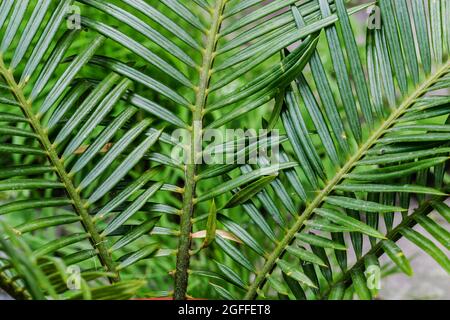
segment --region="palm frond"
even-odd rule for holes
[[[67,298],[126,298],[138,291],[138,283],[117,282],[123,277],[141,273],[150,279],[174,277],[173,286],[156,290],[176,299],[185,299],[192,286],[206,278],[218,296],[224,299],[270,297],[312,299],[374,298],[378,291],[368,287],[365,273],[380,266],[379,257],[386,252],[395,266],[409,275],[413,272],[397,241],[403,237],[419,246],[449,272],[449,259],[434,241],[448,249],[449,232],[429,215],[434,208],[448,221],[448,207],[444,201],[448,195],[449,124],[450,40],[448,26],[450,6],[443,1],[384,0],[348,8],[345,0],[232,0],[196,1],[164,0],[152,3],[144,0],[103,1],[97,0],[29,1],[0,1],[0,150],[3,166],[0,170],[0,190],[7,200],[0,204],[0,214],[13,224],[17,240],[2,238],[2,247],[12,258],[17,252],[27,267],[51,256],[51,269],[57,266],[55,256],[65,265],[81,264],[87,281],[113,282],[110,287],[88,289]],[[0,286],[18,298],[59,297],[61,287],[45,269],[38,275],[15,264],[17,279],[9,280],[0,268]],[[228,128],[268,127],[269,133],[236,152],[235,145],[251,141],[250,137],[226,140],[200,151],[204,130]],[[381,13],[381,28],[367,28],[365,42],[362,46],[350,23],[353,15],[375,4]],[[261,141],[268,149],[251,163],[202,164],[198,159],[209,154],[231,154],[237,159],[253,154]],[[188,132],[189,140],[182,147],[186,157],[175,158],[172,152],[180,147],[170,130]],[[79,6],[81,29],[67,28],[66,21],[71,5]],[[278,163],[272,164],[268,153],[279,147]],[[212,271],[203,269],[211,256],[215,259]],[[427,236],[412,229],[417,224],[426,230]],[[150,276],[144,262],[154,265]],[[417,209],[409,210],[414,200],[418,202]],[[267,117],[259,117],[267,110],[273,110]],[[274,135],[277,128],[285,132],[280,136]],[[28,252],[26,260],[20,250]]]

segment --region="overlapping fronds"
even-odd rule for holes
[[[122,276],[154,278],[173,279],[173,286],[154,290],[181,300],[189,294],[189,283],[212,283],[213,297],[254,299],[274,296],[304,299],[353,297],[353,291],[363,300],[377,295],[367,284],[365,272],[379,266],[379,257],[385,252],[400,270],[411,275],[410,264],[395,241],[404,236],[430,254],[445,270],[450,271],[448,255],[434,243],[439,242],[448,250],[449,232],[428,214],[435,209],[448,221],[448,206],[444,203],[448,193],[449,126],[450,42],[449,17],[450,5],[441,0],[384,0],[349,8],[344,0],[208,0],[114,1],[91,0],[37,1],[1,0],[0,5],[0,151],[2,155],[0,173],[0,214],[13,228],[20,241],[29,241],[31,263],[38,263],[41,257],[57,257],[65,265],[81,265],[89,277],[94,272],[98,281],[118,282]],[[280,149],[276,165],[262,153],[255,163],[206,165],[198,162],[197,143],[206,129],[247,128],[257,125],[271,130],[282,129],[284,136],[268,135],[261,139]],[[0,285],[14,296],[41,298],[33,281],[23,280],[24,273],[7,281],[0,272]],[[350,19],[353,14],[365,10],[372,4],[379,25],[369,26],[363,46],[357,39]],[[189,132],[184,161],[174,157],[172,151],[178,145],[171,134],[175,129]],[[235,146],[233,139],[214,146],[219,154]],[[41,282],[42,295],[60,294]],[[258,146],[250,144],[236,156],[250,154]],[[107,287],[98,289],[97,294],[109,297]],[[428,234],[420,233],[413,228],[418,223]],[[205,260],[216,262],[205,271]],[[148,260],[155,264],[149,270],[144,267]]]
[[[437,0],[427,7],[420,1],[412,5],[412,15],[406,1],[380,1],[382,22],[380,28],[368,28],[364,61],[360,53],[344,2],[335,1],[338,24],[325,27],[324,31],[340,97],[336,96],[330,85],[331,81],[322,61],[327,55],[321,51],[312,53],[308,72],[300,73],[283,94],[284,102],[278,111],[289,141],[282,146],[292,155],[280,154],[284,161],[292,159],[300,163],[300,169],[293,169],[265,185],[265,190],[255,189],[242,207],[256,226],[251,233],[239,226],[239,216],[233,221],[221,221],[225,227],[239,238],[249,250],[243,251],[221,240],[216,242],[234,261],[236,267],[243,267],[256,276],[252,281],[236,283],[235,279],[243,277],[231,268],[219,268],[225,281],[242,289],[243,297],[247,299],[278,296],[297,299],[350,298],[354,291],[360,299],[370,299],[376,295],[376,290],[369,290],[367,279],[372,266],[379,268],[379,257],[385,252],[398,267],[408,275],[413,274],[409,262],[395,242],[401,237],[405,237],[424,250],[449,273],[450,262],[447,256],[449,232],[428,215],[436,205],[444,213],[448,208],[443,201],[447,198],[446,167],[449,157],[448,140],[448,92],[440,90],[448,87],[449,64],[448,57],[448,39],[442,37],[447,7]],[[290,11],[300,34],[307,26],[304,12],[293,6]],[[323,19],[331,15],[331,6],[325,1],[318,1]],[[233,296],[222,286],[218,292],[224,299]],[[418,223],[430,234],[424,235],[412,228]],[[407,212],[411,205],[418,200],[418,207],[412,212]],[[267,236],[264,242],[257,241],[259,232]],[[240,170],[247,174],[253,170],[248,165]],[[232,197],[247,191],[243,188]],[[265,166],[262,158],[258,166]],[[441,243],[443,250],[434,243]]]

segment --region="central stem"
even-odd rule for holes
[[[202,65],[199,70],[200,74],[198,87],[196,89],[196,101],[194,106],[192,106],[192,113],[191,138],[188,158],[188,162],[185,166],[185,181],[180,228],[180,237],[178,247],[174,287],[174,299],[179,300],[185,299],[186,295],[188,280],[188,271],[190,259],[192,220],[195,203],[197,157],[199,152],[198,147],[201,147],[201,137],[203,129],[203,117],[208,95],[208,90],[212,72],[212,67],[214,63],[216,47],[219,38],[218,36],[222,20],[222,16],[226,0],[218,0],[214,8],[212,8],[212,21],[210,29],[207,33],[206,45],[203,54],[203,60]]]

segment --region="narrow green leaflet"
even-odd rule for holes
[[[343,208],[362,211],[371,212],[400,212],[408,210],[406,209],[394,206],[380,204],[375,202],[362,200],[340,196],[328,196],[325,200],[328,204],[337,206]]]
[[[300,272],[296,266],[283,260],[278,260],[277,264],[284,273],[288,276],[310,287],[315,288],[317,287],[314,284],[304,273]]]
[[[246,202],[271,183],[277,176],[266,176],[256,181],[234,194],[230,200],[227,203],[224,208],[231,208]]]
[[[370,291],[367,286],[367,282],[366,278],[364,274],[360,269],[356,269],[351,272],[351,276],[354,288],[356,293],[361,300],[372,300],[372,296]]]
[[[235,247],[228,241],[224,239],[220,236],[216,237],[216,242],[226,254],[230,256],[234,261],[243,267],[252,272],[254,271],[254,268],[247,258]]]
[[[196,201],[201,202],[208,200],[226,192],[234,189],[244,184],[258,179],[263,176],[276,175],[279,171],[297,166],[297,163],[289,162],[291,163],[283,163],[278,165],[274,165],[267,167],[257,169],[249,173],[239,176],[239,177],[226,182],[219,186],[214,188],[207,193],[201,196]]]
[[[202,245],[203,249],[209,246],[214,240],[216,235],[217,221],[217,211],[216,206],[214,200],[212,200],[208,215],[208,218],[206,228],[206,234],[205,239]]]
[[[407,259],[402,251],[397,245],[396,243],[390,240],[383,240],[382,242],[381,240],[381,245],[384,251],[390,258],[403,272],[409,276],[412,276],[413,272],[408,259]]]
[[[310,244],[317,247],[334,249],[339,250],[347,250],[347,247],[344,245],[323,237],[308,233],[298,233],[295,237],[303,242]]]
[[[432,204],[435,209],[437,210],[440,215],[446,219],[446,221],[450,223],[450,207],[445,204],[446,203],[440,202],[433,202]]]
[[[378,238],[383,239],[385,238],[381,233],[364,223],[341,212],[340,211],[326,208],[319,208],[321,209],[316,209],[316,213],[328,219],[346,227],[354,229],[362,233]]]
[[[245,289],[247,286],[242,280],[239,275],[230,268],[227,266],[216,261],[215,262],[221,272],[228,280],[229,281],[235,285],[243,289]]]
[[[316,264],[320,266],[326,266],[326,265],[318,256],[311,252],[299,247],[291,246],[286,249],[290,254],[291,254],[304,261],[310,262],[314,264]]]
[[[415,217],[415,220],[426,230],[438,241],[448,250],[450,250],[450,232],[449,232],[435,221],[429,217],[427,216],[421,216],[419,215]]]
[[[414,193],[419,194],[442,195],[447,195],[439,190],[432,188],[428,187],[424,187],[416,185],[395,185],[373,184],[354,184],[346,183],[338,186],[334,189],[341,191],[354,192],[395,192]]]
[[[443,252],[430,240],[416,231],[411,229],[403,228],[400,232],[403,236],[415,244],[431,256],[437,262],[450,274],[450,260],[447,255]]]

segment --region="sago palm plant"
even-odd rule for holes
[[[443,221],[450,219],[450,207],[445,203],[449,190],[450,119],[450,2],[443,0],[381,0],[354,6],[343,0],[93,0],[0,0],[0,220],[0,287],[16,299],[103,299],[147,297],[250,299],[373,299],[378,289],[373,280],[383,272],[379,258],[386,253],[395,268],[411,276],[410,263],[396,242],[403,237],[420,247],[450,274],[450,236]],[[207,147],[205,134],[214,129],[266,129],[267,135],[228,138]],[[225,161],[205,164],[202,160],[209,152],[234,158],[254,154],[261,144],[265,146],[251,162]],[[368,27],[351,24],[353,15],[367,12],[372,9]],[[185,132],[182,146],[173,132]],[[418,223],[425,231],[414,229]]]

